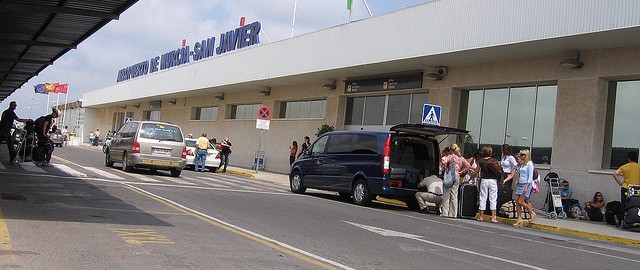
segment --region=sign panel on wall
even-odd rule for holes
[[[419,74],[390,77],[358,80],[347,80],[345,83],[345,93],[358,93],[365,92],[386,91],[393,90],[414,89],[418,89],[422,88],[423,75],[420,72]]]

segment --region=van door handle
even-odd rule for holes
[[[324,163],[324,158],[318,158],[316,162],[316,164],[319,164],[317,165],[322,164]]]

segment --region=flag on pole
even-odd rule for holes
[[[352,0],[347,0],[347,8],[348,10],[352,10]]]
[[[45,83],[45,91],[51,93],[57,93],[57,86],[60,84],[58,83]]]
[[[70,84],[66,83],[64,84],[58,84],[56,88],[56,93],[60,93],[67,94],[68,90],[68,85]]]
[[[45,84],[39,84],[34,86],[35,93],[48,95],[48,93],[45,89]]]

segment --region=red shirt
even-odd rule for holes
[[[297,152],[297,148],[296,146],[292,146],[291,148],[290,146],[291,150],[290,155],[291,157],[295,157]]]

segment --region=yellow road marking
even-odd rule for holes
[[[124,241],[128,244],[140,244],[138,245],[147,244],[173,244],[175,243],[166,237],[159,234],[153,230],[147,229],[140,229],[118,228],[112,228],[111,230],[115,233],[122,237],[123,241]]]
[[[167,202],[139,191],[130,187],[126,187],[130,190],[141,195],[163,204],[171,208],[181,212],[205,222],[249,239],[267,246],[290,255],[297,258],[307,262],[321,267],[327,269],[338,269],[338,268],[310,257],[304,255],[294,251],[265,240],[220,223],[199,215],[195,213],[191,212]]]
[[[12,250],[12,245],[10,236],[8,228],[6,223],[4,217],[2,210],[0,208],[0,246],[1,250],[5,251],[9,251]],[[12,253],[10,257],[13,263],[14,261],[15,263],[16,258],[15,254]]]

